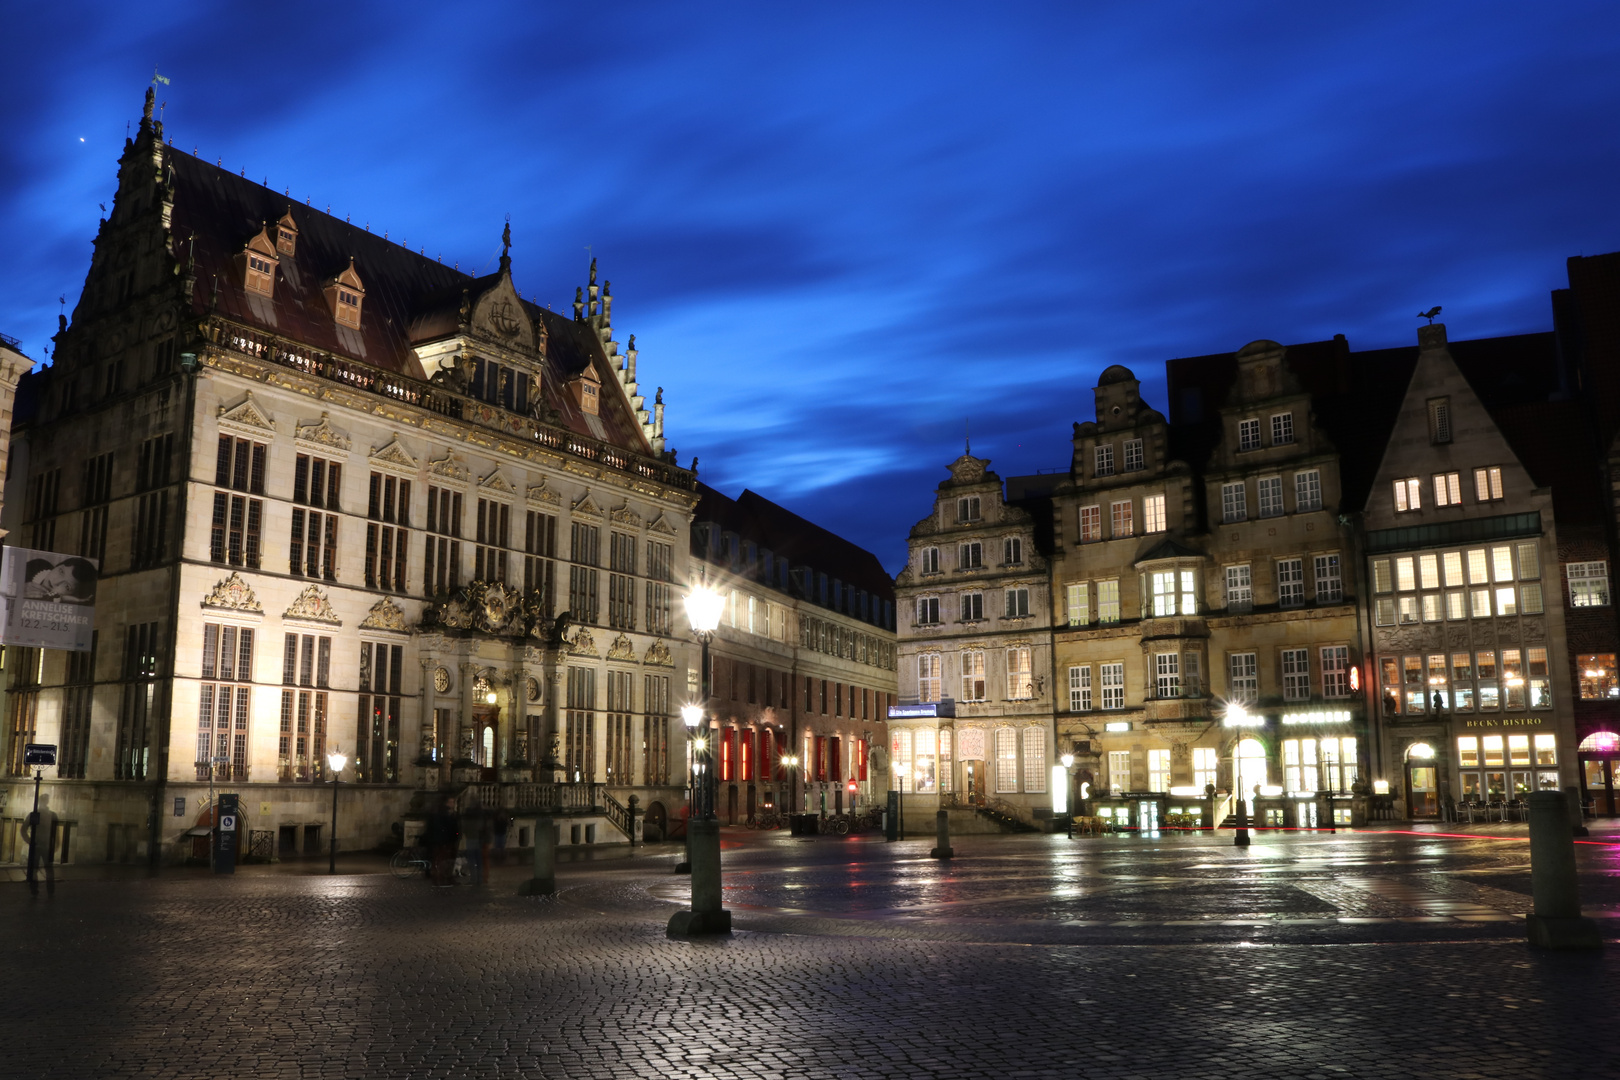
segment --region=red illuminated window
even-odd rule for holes
[[[754,780],[754,758],[753,749],[754,731],[746,730],[741,733],[740,759],[742,780],[747,781]]]
[[[735,779],[733,773],[734,751],[734,729],[726,728],[723,732],[720,748],[720,771],[719,780],[728,781]]]
[[[863,738],[856,741],[856,755],[857,773],[856,778],[861,781],[868,781],[868,765],[867,761],[868,741]]]
[[[823,737],[815,737],[815,780],[824,782],[827,778],[827,739]]]

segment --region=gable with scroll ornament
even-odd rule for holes
[[[645,654],[642,661],[644,665],[667,667],[673,667],[673,660],[669,647],[662,639],[654,641]]]
[[[433,474],[464,482],[468,480],[471,474],[469,469],[455,459],[453,455],[447,453],[446,457],[436,460],[431,460],[428,465],[428,470]]]
[[[669,522],[666,514],[661,513],[648,527],[650,531],[668,535],[678,535],[678,529]]]
[[[328,597],[324,595],[316,585],[308,585],[298,596],[284,614],[283,618],[341,626],[341,622],[338,618]]]
[[[228,409],[222,402],[219,407],[218,417],[219,423],[274,433],[275,429],[273,421],[265,410],[257,402],[250,391],[242,402]]]
[[[369,456],[370,461],[376,464],[414,472],[418,467],[417,460],[403,447],[397,433],[390,442],[384,446],[373,450]]]
[[[263,609],[252,589],[235,571],[217,583],[201,603],[202,607],[249,613],[262,614]]]
[[[560,504],[560,496],[558,492],[548,487],[546,480],[542,476],[540,484],[527,486],[526,496],[529,501],[550,504],[554,506]]]
[[[328,413],[323,410],[319,421],[314,424],[301,424],[296,426],[295,436],[297,440],[346,451],[351,448],[351,441],[349,437],[331,426]]]
[[[607,656],[607,660],[614,660],[632,662],[636,660],[634,645],[627,636],[621,633],[616,638],[611,644]]]
[[[404,633],[408,630],[403,609],[390,597],[385,597],[374,604],[360,625],[361,629],[377,630]]]
[[[602,511],[594,502],[588,492],[582,496],[580,500],[571,506],[571,513],[576,517],[585,517],[601,519],[603,515]]]
[[[588,628],[580,628],[572,640],[568,642],[568,650],[570,654],[580,656],[600,656],[592,634]]]
[[[515,494],[515,489],[498,468],[479,481],[478,486],[482,489],[493,491],[505,494]]]
[[[643,519],[627,503],[619,507],[610,510],[609,515],[613,522],[634,527],[640,527]]]

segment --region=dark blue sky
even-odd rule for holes
[[[1234,349],[1257,337],[1300,342],[1346,333],[1355,349],[1412,343],[1419,309],[1442,303],[1453,339],[1545,329],[1566,256],[1620,249],[1620,7],[1608,3],[1066,4],[673,5],[668,3],[464,5],[16,4],[7,12],[9,135],[0,145],[0,328],[42,358],[63,294],[72,310],[124,136],[155,66],[173,82],[159,90],[173,142],[467,268],[493,267],[503,216],[511,214],[518,288],[565,311],[593,252],[613,285],[617,335],[638,334],[643,383],[666,387],[668,433],[683,462],[699,454],[703,479],[734,495],[747,485],[876,551],[893,571],[971,417],[974,449],[1004,475],[1068,464],[1070,422],[1090,418],[1094,376],[1112,362],[1133,366],[1161,409],[1164,359]]]

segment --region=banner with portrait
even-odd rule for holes
[[[0,625],[0,644],[77,651],[90,651],[99,564],[96,559],[7,546],[0,558],[0,607],[4,607]]]

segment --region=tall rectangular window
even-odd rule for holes
[[[1004,613],[1006,618],[1023,618],[1029,616],[1029,590],[1025,587],[1005,589],[1004,600]]]
[[[1340,602],[1343,598],[1342,575],[1339,555],[1335,553],[1314,556],[1314,582],[1316,602],[1320,604]]]
[[[1446,473],[1433,475],[1433,486],[1436,506],[1461,505],[1462,501],[1459,473],[1455,472]]]
[[[1117,795],[1129,790],[1132,784],[1131,769],[1131,751],[1109,751],[1107,757],[1107,780],[1110,792]]]
[[[342,464],[300,453],[295,460],[294,486],[289,545],[289,572],[295,575],[335,580],[338,532],[338,514],[322,513],[323,509],[337,510],[340,506]]]
[[[410,481],[373,471],[370,475],[365,560],[365,582],[368,587],[388,591],[405,592],[407,588],[408,538],[410,499]],[[335,519],[328,515],[329,529],[328,553],[335,547],[336,533]],[[460,495],[456,495],[458,517]]]
[[[609,624],[612,628],[634,630],[636,623],[636,537],[610,530]],[[753,598],[749,597],[750,616],[753,610]]]
[[[6,649],[5,662],[10,677],[8,699],[8,774],[14,776],[28,776],[30,771],[24,760],[27,743],[35,741],[37,730],[39,690],[42,680],[43,648],[14,646]],[[122,735],[121,731],[119,765],[119,779],[139,779],[140,775],[126,775],[122,766]]]
[[[215,486],[224,490],[216,491],[213,506],[211,534],[211,557],[214,562],[257,569],[260,565],[263,508],[261,499],[249,497],[263,494],[268,447],[264,444],[222,435],[218,443]]]
[[[1222,513],[1223,521],[1227,523],[1241,522],[1247,519],[1246,484],[1241,481],[1235,482],[1223,483],[1221,487]]]
[[[1259,516],[1265,518],[1283,515],[1284,511],[1282,488],[1282,478],[1278,476],[1260,477],[1257,483],[1259,511]]]
[[[1148,770],[1149,790],[1153,792],[1167,792],[1170,786],[1171,772],[1171,759],[1170,750],[1166,748],[1150,748],[1148,752]]]
[[[1232,613],[1244,613],[1252,610],[1252,590],[1251,567],[1246,565],[1225,567],[1225,601],[1227,610]]]
[[[1092,669],[1091,665],[1069,666],[1069,708],[1071,712],[1091,711],[1093,705]]]
[[[30,523],[30,547],[41,550],[55,550],[55,523],[61,486],[61,468],[43,470],[31,478],[28,485],[25,517]]]
[[[318,781],[324,777],[327,733],[332,639],[328,636],[289,633],[284,635],[283,663],[277,770],[280,781]],[[368,745],[363,737],[356,740],[356,776],[368,779],[364,758]],[[369,660],[362,658],[360,686],[370,688],[372,678]],[[363,707],[358,716],[358,732],[365,733],[370,718]]]
[[[1206,791],[1216,782],[1218,763],[1218,750],[1213,747],[1193,747],[1192,752],[1192,760],[1194,787],[1201,792]]]
[[[1395,480],[1393,486],[1395,510],[1399,513],[1421,510],[1421,486],[1419,478],[1413,477]]]
[[[431,486],[428,490],[426,544],[424,554],[424,594],[430,597],[445,596],[459,588],[463,507],[462,492]]]
[[[1295,473],[1294,478],[1296,511],[1303,512],[1321,509],[1322,505],[1321,479],[1319,470],[1308,470]]]
[[[1320,648],[1323,685],[1323,697],[1328,698],[1346,698],[1350,695],[1348,651],[1347,646],[1329,646]]]
[[[68,652],[63,697],[62,722],[57,772],[61,779],[84,779],[89,753],[89,741],[94,691],[96,651],[98,632],[92,630],[90,650]]]
[[[980,500],[978,496],[961,497],[957,501],[957,523],[963,523],[974,522],[980,520]]]
[[[918,672],[918,697],[920,702],[926,703],[941,701],[942,675],[941,669],[942,665],[941,656],[936,653],[925,653],[917,656]]]
[[[594,669],[570,666],[567,671],[566,706],[563,735],[565,772],[568,780],[573,783],[594,782],[596,778],[595,761],[595,707],[596,673]]]
[[[1276,574],[1279,606],[1286,608],[1303,606],[1304,602],[1303,562],[1300,558],[1290,559],[1278,560],[1276,564]]]
[[[958,568],[962,570],[978,569],[983,567],[981,542],[975,541],[959,545]]]
[[[647,544],[647,580],[645,584],[646,632],[664,635],[671,633],[671,583],[673,579],[672,544],[649,540]],[[767,624],[770,615],[767,610]]]
[[[668,676],[643,675],[644,694],[643,743],[643,782],[650,786],[660,786],[669,783],[669,754],[668,737],[670,722],[670,680]],[[770,753],[765,760],[767,769],[776,755]]]
[[[547,616],[554,614],[556,541],[556,516],[545,512],[527,511],[525,518],[524,549],[524,592],[530,597],[539,599],[542,612]],[[669,545],[658,545],[667,551]]]
[[[575,522],[571,526],[571,552],[569,610],[575,623],[594,625],[598,622],[598,566],[600,562],[599,543],[600,530],[596,526]]]
[[[1166,498],[1163,493],[1143,496],[1143,513],[1144,533],[1149,534],[1167,531]]]
[[[1101,696],[1101,708],[1105,710],[1119,710],[1125,708],[1124,687],[1124,666],[1121,662],[1099,664]]]
[[[1008,686],[1007,695],[1009,700],[1026,700],[1034,697],[1034,684],[1032,668],[1031,648],[1027,646],[1008,648],[1006,653]]]
[[[979,592],[962,593],[959,599],[960,621],[965,622],[981,621],[983,617],[983,594]]]
[[[1123,469],[1127,472],[1144,470],[1145,465],[1144,448],[1143,439],[1133,439],[1124,441],[1123,448]]]
[[[1129,537],[1134,535],[1133,511],[1133,502],[1129,500],[1111,502],[1111,538]]]
[[[507,550],[510,546],[510,505],[481,497],[477,502],[475,521],[475,557],[474,580],[507,583],[508,558]]]
[[[1022,551],[1022,537],[1005,537],[1003,544],[1004,555],[1002,564],[1012,566],[1023,564]]]
[[[1103,444],[1095,447],[1094,462],[1094,475],[1099,477],[1114,475],[1114,449],[1112,444]]]
[[[1228,654],[1229,685],[1228,690],[1231,701],[1235,703],[1252,704],[1258,700],[1257,654],[1252,652]]]
[[[987,697],[987,685],[985,665],[985,652],[976,650],[960,652],[961,676],[961,701],[981,701]]]
[[[1090,622],[1090,609],[1089,582],[1069,583],[1065,589],[1068,626],[1084,626]]]
[[[1156,695],[1159,699],[1181,697],[1180,653],[1159,653],[1155,655]]]
[[[398,757],[403,689],[403,654],[401,646],[382,643],[361,642],[359,683],[360,693],[357,718],[356,765],[357,779],[369,783],[394,783],[398,781]],[[464,746],[457,753],[465,753]]]
[[[1259,449],[1261,445],[1261,426],[1258,418],[1248,418],[1239,421],[1239,431],[1238,448],[1240,452],[1245,452]]]
[[[249,779],[249,756],[254,630],[250,628],[204,623],[197,739],[196,776],[198,780],[216,779],[241,782]]]
[[[1498,500],[1504,498],[1501,466],[1474,469],[1474,476],[1477,501],[1482,502]]]
[[[1443,444],[1452,442],[1452,421],[1449,397],[1429,399],[1428,408],[1431,442],[1435,444]]]
[[[1099,505],[1079,507],[1079,539],[1083,542],[1096,541],[1101,539],[1101,513]]]
[[[1016,729],[1004,726],[994,729],[994,751],[996,759],[996,789],[998,793],[1012,793],[1017,791],[1018,771],[1017,765],[1018,741]]]
[[[1272,445],[1278,445],[1294,443],[1294,421],[1292,412],[1271,415]]]
[[[1047,790],[1047,759],[1046,732],[1041,726],[1031,725],[1022,729],[1023,772],[1024,792],[1029,793],[1041,793]]]
[[[1281,653],[1281,662],[1284,699],[1290,701],[1301,701],[1310,699],[1309,651],[1305,649],[1283,649]]]
[[[1118,623],[1121,618],[1119,583],[1117,579],[1096,582],[1098,623],[1105,625]]]
[[[161,623],[153,622],[125,625],[124,684],[114,762],[116,779],[143,780],[148,777],[153,739],[152,722],[162,704],[161,685],[158,680],[162,667]]]
[[[923,597],[917,599],[917,623],[922,626],[936,625],[941,622],[940,616],[939,597]]]
[[[606,701],[607,709],[606,752],[605,757],[606,783],[616,785],[629,785],[635,781],[632,774],[633,704],[633,671],[610,670],[606,673],[607,687]],[[754,760],[750,750],[751,732],[744,731],[741,756],[742,780],[753,779]]]

